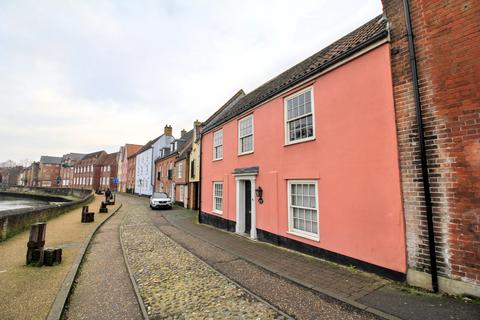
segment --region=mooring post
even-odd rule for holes
[[[30,225],[30,231],[29,240],[27,244],[27,254],[26,261],[27,265],[34,263],[40,266],[43,264],[43,248],[45,244],[46,228],[46,222],[40,222]]]

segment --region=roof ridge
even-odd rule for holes
[[[218,117],[204,126],[204,132],[209,130],[250,109],[315,74],[334,63],[352,54],[372,42],[387,36],[387,24],[381,13],[354,30],[298,63],[279,74],[261,85],[243,97],[230,109],[220,113],[216,112]]]

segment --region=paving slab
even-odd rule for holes
[[[80,222],[82,208],[77,208],[47,221],[46,238],[46,247],[59,247],[63,248],[62,257],[62,264],[50,267],[31,267],[25,265],[25,261],[29,231],[22,232],[7,240],[0,243],[0,319],[4,320],[15,319],[42,319],[46,318],[66,275],[75,261],[84,240],[97,225],[107,218],[110,214],[95,214],[95,222],[86,224]],[[91,211],[97,212],[103,198],[95,196],[93,201],[89,205]],[[115,209],[110,207],[110,213]]]
[[[74,287],[69,297],[62,319],[124,319],[139,320],[143,319],[140,307],[137,302],[135,294],[124,260],[119,237],[119,226],[125,214],[125,210],[121,209],[99,229],[93,238],[75,281]]]

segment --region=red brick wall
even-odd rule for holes
[[[174,182],[175,169],[172,174],[172,180],[168,179],[168,170],[171,166],[174,169],[175,161],[176,157],[172,156],[160,160],[155,162],[155,177],[154,188],[155,192],[165,192],[170,195],[174,197],[171,192],[171,187]],[[160,179],[158,179],[158,172],[161,171]]]
[[[57,187],[58,186],[57,182],[57,178],[60,174],[60,165],[54,164],[42,164],[44,163],[40,164],[39,179],[39,184],[41,185],[53,187]]]
[[[417,56],[419,83],[425,130],[426,145],[433,205],[434,225],[436,236],[439,275],[453,279],[480,285],[480,1],[453,1],[409,0]],[[410,268],[429,273],[429,256],[419,151],[412,81],[402,0],[383,0],[384,10],[391,27],[391,55],[401,172],[407,240],[408,263]]]

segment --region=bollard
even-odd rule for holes
[[[29,240],[27,244],[27,250],[26,263],[27,265],[32,264],[36,264],[40,266],[43,264],[43,248],[45,243],[46,229],[46,222],[40,222],[30,225],[30,231]]]
[[[101,204],[101,206],[99,210],[99,213],[108,213],[108,210],[106,202],[102,201]]]
[[[82,209],[81,221],[82,223],[86,223],[87,222],[88,206],[83,206]]]
[[[88,206],[83,206],[82,211],[81,221],[82,223],[86,223],[93,222],[94,220],[94,212],[88,212]]]
[[[52,266],[61,263],[62,255],[62,249],[60,248],[46,248],[44,251],[44,265],[48,266]]]

